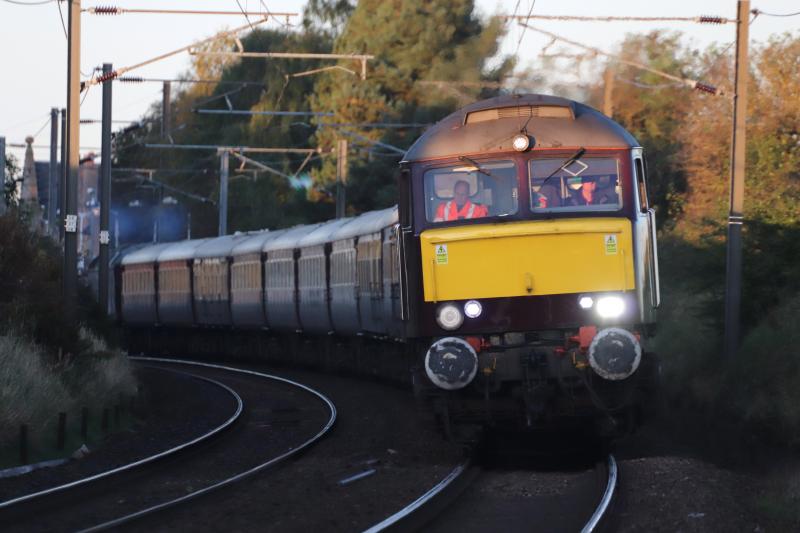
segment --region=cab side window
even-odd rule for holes
[[[634,162],[638,195],[639,208],[640,212],[645,213],[649,210],[649,206],[642,159],[637,157]]]

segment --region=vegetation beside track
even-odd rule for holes
[[[103,321],[88,292],[82,290],[77,316],[66,316],[61,297],[61,256],[54,242],[31,229],[24,209],[14,208],[0,218],[0,364],[0,467],[19,462],[20,427],[26,425],[30,460],[58,455],[56,432],[59,413],[67,413],[67,443],[74,443],[69,434],[78,432],[81,410],[85,407],[95,411],[89,415],[99,420],[99,410],[119,404],[121,397],[129,397],[136,393],[136,383],[127,359],[104,338],[112,331],[111,326]]]

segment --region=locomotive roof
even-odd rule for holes
[[[246,234],[238,234],[226,235],[210,239],[197,247],[193,256],[196,259],[211,258],[226,257],[230,255],[235,245],[248,237]]]
[[[384,228],[392,225],[398,221],[397,205],[393,207],[381,210],[366,212],[351,220],[346,224],[339,228],[332,236],[331,241],[352,238],[361,235],[371,234],[379,231]]]
[[[195,250],[202,244],[210,240],[211,239],[206,238],[204,239],[198,239],[182,241],[174,243],[164,249],[158,256],[157,261],[160,263],[168,261],[185,260],[192,259],[195,255]]]
[[[449,115],[424,132],[408,150],[403,158],[403,162],[449,157],[465,154],[477,154],[512,151],[512,138],[524,129],[532,139],[532,149],[569,147],[626,148],[640,146],[636,139],[621,126],[595,109],[575,101],[559,97],[535,94],[500,96],[471,104]]]
[[[120,262],[121,265],[125,265],[149,263],[155,262],[159,254],[166,248],[174,244],[175,243],[161,243],[161,244],[138,246],[135,249],[127,251],[123,256]]]
[[[345,218],[341,219],[336,219],[325,222],[321,224],[313,231],[298,240],[296,247],[308,247],[326,243],[332,241],[332,237],[337,230],[353,220],[352,218]]]
[[[292,249],[298,246],[298,242],[301,238],[310,233],[321,225],[320,223],[308,225],[296,226],[287,230],[275,239],[266,241],[263,247],[262,251],[265,252],[284,249]]]
[[[256,232],[248,233],[245,239],[234,246],[231,252],[231,255],[236,256],[261,252],[266,242],[273,240],[282,235],[288,230],[267,230]]]

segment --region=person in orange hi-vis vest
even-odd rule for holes
[[[488,210],[486,206],[473,203],[469,199],[469,191],[470,187],[468,181],[460,180],[454,184],[454,195],[453,199],[439,205],[433,222],[451,221],[455,220],[481,218],[488,216]]]

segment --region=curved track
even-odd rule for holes
[[[212,384],[224,390],[234,398],[237,408],[225,422],[195,438],[163,451],[129,463],[89,476],[0,502],[0,511],[72,490],[125,473],[130,473],[154,462],[185,451],[192,447],[217,435],[228,428],[240,418],[244,405],[241,397],[231,388],[218,381],[200,376],[191,376]]]
[[[467,461],[454,469],[436,485],[410,504],[389,517],[365,530],[364,533],[374,533],[396,531],[415,531],[433,523],[434,531],[460,531],[464,526],[441,519],[447,512],[446,507],[450,504],[456,502],[467,487],[479,477],[480,472]],[[616,461],[613,455],[609,455],[604,466],[599,464],[596,468],[598,472],[604,470],[606,482],[599,501],[589,519],[581,529],[581,533],[594,533],[601,530],[602,525],[608,518],[608,512],[615,495],[618,482],[618,474]],[[548,528],[555,531],[570,530],[572,526],[559,526],[550,522]],[[532,523],[526,518],[525,526]],[[529,530],[529,527],[524,527],[519,530]]]
[[[253,475],[290,458],[318,441],[333,427],[337,413],[334,404],[322,394],[302,384],[274,375],[215,364],[159,358],[132,358],[137,361],[160,365],[190,367],[194,369],[189,375],[221,386],[236,398],[237,411],[223,424],[202,436],[153,456],[89,477],[9,500],[0,507],[0,519],[9,526],[3,530],[36,531],[70,530],[98,531],[116,527],[194,499]],[[307,409],[309,421],[298,421],[297,426],[313,424],[311,428],[289,428],[283,431],[273,431],[274,413],[278,411],[276,405],[290,406],[299,413]],[[151,468],[155,462],[168,457],[171,461],[160,461],[158,470]],[[258,459],[254,456],[260,452],[268,456]],[[5,515],[14,515],[17,520],[9,521]],[[115,482],[112,487],[108,482],[112,478]],[[208,375],[198,377],[197,371]],[[277,442],[276,436],[286,438]]]

